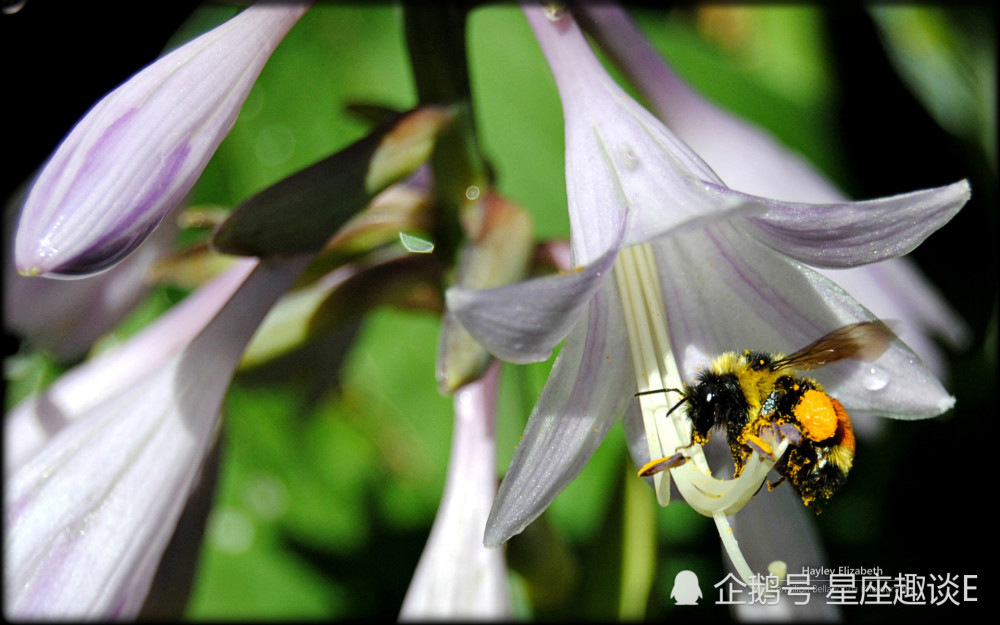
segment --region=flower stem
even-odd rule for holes
[[[408,50],[419,99],[422,104],[432,103],[453,106],[457,112],[456,120],[438,136],[431,162],[433,170],[437,217],[434,227],[435,244],[440,256],[450,261],[458,249],[462,237],[461,222],[463,215],[478,206],[478,199],[483,196],[489,183],[488,166],[482,155],[476,136],[468,71],[465,30],[468,8],[462,4],[441,6],[409,3],[404,5],[404,25]]]

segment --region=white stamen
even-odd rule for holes
[[[639,396],[651,460],[682,452],[690,462],[653,475],[658,502],[664,507],[670,503],[670,476],[674,479],[679,491],[689,505],[703,515],[713,517],[726,550],[741,576],[749,583],[754,574],[743,557],[726,517],[739,510],[752,498],[775,463],[786,451],[790,441],[783,438],[774,441],[775,455],[767,460],[754,453],[737,479],[720,480],[714,477],[700,445],[692,444],[691,422],[680,409],[667,416],[668,411],[680,400],[676,393],[666,391]],[[682,382],[671,345],[656,261],[650,245],[622,248],[615,263],[615,275],[623,307],[639,392],[682,388]]]

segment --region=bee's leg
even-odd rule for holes
[[[775,490],[779,486],[785,481],[786,477],[782,475],[776,482],[772,483],[768,480],[768,490],[771,491]]]
[[[693,446],[699,443],[695,440],[692,440],[691,442],[686,445],[680,446],[675,449],[675,451],[679,452],[679,450],[688,449],[689,449]]]
[[[681,453],[675,453],[674,455],[654,460],[646,464],[639,470],[638,475],[641,477],[647,477],[655,474],[681,465],[687,462],[687,458]]]

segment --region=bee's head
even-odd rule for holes
[[[736,375],[729,373],[721,374],[706,370],[699,377],[697,385],[688,388],[687,398],[688,404],[688,413],[696,433],[704,439],[714,426],[724,426],[728,423],[744,419],[748,409],[747,402]]]

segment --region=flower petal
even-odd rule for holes
[[[867,201],[835,204],[796,204],[773,201],[767,213],[747,218],[747,224],[753,235],[776,250],[808,264],[821,267],[848,267],[871,263],[906,254],[916,248],[922,241],[952,218],[969,200],[971,192],[968,182],[964,180],[947,186]]]
[[[776,253],[730,224],[718,224],[701,231],[654,242],[659,265],[673,269],[660,275],[672,339],[682,373],[687,379],[721,352],[748,348],[787,353],[800,348],[833,329],[874,316],[838,286],[811,269]],[[902,342],[895,340],[877,362],[860,366],[857,361],[844,361],[816,371],[815,376],[850,410],[902,418],[923,418],[937,415],[949,408],[954,401],[927,367]]]
[[[633,397],[634,379],[621,306],[613,280],[605,280],[601,289],[590,300],[587,311],[572,330],[555,362],[545,387],[532,413],[508,471],[501,485],[487,523],[484,544],[496,547],[521,531],[544,511],[551,501],[578,475]]]
[[[480,379],[459,389],[455,396],[455,427],[444,495],[429,538],[401,608],[400,620],[422,619],[487,618],[502,619],[510,616],[506,569],[502,550],[484,548],[482,541],[482,532],[496,491],[494,430],[495,426],[496,394],[499,368],[495,361],[493,367]]]
[[[246,96],[273,50],[309,5],[261,4],[249,7],[236,17],[158,59],[96,104],[63,141],[37,179],[24,206],[15,246],[17,270],[26,275],[86,275],[108,268],[132,251],[188,193],[233,123]]]
[[[9,614],[22,618],[134,617],[140,608],[205,455],[214,441],[222,399],[243,348],[271,305],[295,279],[308,258],[296,257],[273,263],[261,262],[211,323],[188,346],[144,377],[91,408],[57,433],[5,482],[5,607]]]
[[[474,338],[494,355],[504,360],[517,363],[535,362],[547,359],[555,347],[578,322],[584,309],[603,283],[617,256],[618,248],[613,247],[594,262],[578,271],[539,278],[493,289],[469,290],[456,287],[450,288],[446,294],[447,307]]]
[[[241,260],[231,269],[204,285],[127,341],[84,362],[61,376],[39,396],[26,399],[9,411],[4,420],[4,474],[8,475],[66,426],[85,415],[109,397],[124,391],[167,362],[197,336],[245,280],[257,263],[250,260]]]
[[[641,243],[675,228],[679,223],[742,203],[745,198],[731,198],[704,182],[722,186],[722,182],[702,160],[651,114],[626,94],[605,71],[575,23],[565,15],[554,20],[549,18],[541,6],[524,6],[524,11],[553,73],[564,111],[566,134],[566,172],[574,261],[579,264],[586,264],[606,251],[613,236],[607,222],[621,212],[630,211],[631,217],[624,245]]]

